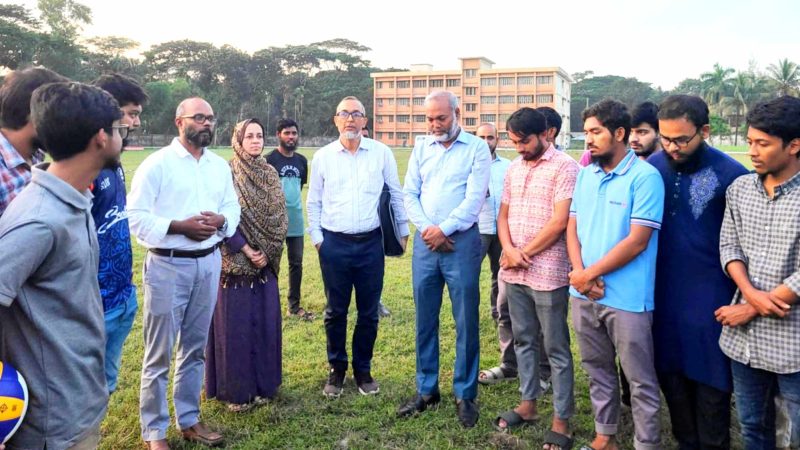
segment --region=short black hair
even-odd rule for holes
[[[100,76],[91,83],[105,90],[111,94],[117,101],[121,107],[131,104],[136,105],[143,105],[147,103],[149,97],[138,82],[127,76],[115,73]]]
[[[781,138],[784,146],[794,139],[800,139],[800,99],[792,96],[783,96],[761,103],[754,106],[748,113],[746,117],[748,126],[759,130],[769,135]]]
[[[537,135],[544,132],[548,129],[545,115],[541,112],[535,109],[528,107],[523,107],[512,114],[506,121],[506,130],[525,137],[532,135]]]
[[[293,119],[287,118],[283,118],[277,121],[276,128],[276,132],[280,134],[283,129],[288,128],[295,127],[299,133],[300,129],[298,125]]]
[[[551,107],[547,106],[537,107],[536,110],[542,113],[546,117],[547,128],[556,128],[555,136],[558,136],[563,122],[560,114],[556,110]]]
[[[30,114],[30,104],[32,92],[39,87],[48,83],[67,81],[68,79],[44,67],[31,67],[25,69],[12,72],[5,77],[3,84],[0,88],[0,127],[16,130],[23,128],[29,122]]]
[[[590,106],[583,111],[582,118],[584,122],[589,118],[594,117],[600,122],[602,126],[608,129],[613,135],[616,130],[620,128],[624,128],[624,137],[623,141],[626,145],[630,134],[631,122],[631,117],[625,104],[612,99],[605,99]]]
[[[659,111],[659,107],[654,102],[646,101],[641,103],[634,108],[632,112],[631,127],[634,128],[638,127],[641,123],[646,123],[657,132],[659,131],[658,115]]]
[[[109,93],[98,87],[76,82],[59,82],[43,85],[34,91],[31,98],[31,118],[36,128],[38,137],[42,142],[45,149],[55,161],[68,159],[84,151],[92,138],[101,129],[111,135],[113,122],[123,117],[119,104]]]
[[[668,96],[661,104],[658,113],[658,119],[663,120],[668,120],[684,118],[693,124],[698,129],[703,126],[709,124],[709,110],[708,106],[704,100],[698,96],[682,94]]]

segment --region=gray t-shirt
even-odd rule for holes
[[[26,417],[15,435],[6,445],[7,449],[30,448],[64,449],[69,447],[97,428],[105,415],[108,399],[104,370],[105,337],[103,307],[97,280],[98,266],[98,246],[91,210],[91,195],[88,190],[82,194],[61,179],[45,171],[48,164],[41,164],[33,169],[32,181],[11,203],[0,219],[0,347],[0,359],[15,366],[27,381],[30,401]]]

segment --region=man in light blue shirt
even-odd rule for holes
[[[352,339],[352,365],[359,392],[363,395],[378,394],[379,384],[370,376],[371,361],[378,328],[378,306],[382,291],[384,271],[384,254],[378,207],[384,184],[389,185],[396,223],[406,243],[409,232],[395,159],[390,149],[382,143],[362,136],[361,131],[366,122],[364,106],[356,97],[345,97],[337,107],[334,121],[340,133],[340,138],[316,151],[312,161],[307,206],[310,237],[318,252],[327,301],[324,318],[327,341],[327,354],[330,367],[328,380],[322,392],[327,398],[338,398],[341,394],[348,363],[346,347],[347,315],[353,289],[355,289],[358,317]]]
[[[617,354],[622,367],[630,382],[633,417],[635,431],[634,446],[637,450],[660,448],[660,394],[654,366],[652,324],[657,243],[663,211],[664,185],[659,172],[627,148],[631,118],[624,104],[613,100],[604,100],[583,111],[586,140],[593,163],[581,170],[576,182],[567,230],[567,249],[573,269],[570,275],[573,321],[579,344],[583,367],[591,379],[590,396],[595,417],[596,438],[591,444],[591,448],[616,448],[620,399],[615,359]]]
[[[476,402],[479,361],[479,336],[478,321],[480,257],[480,236],[476,222],[486,197],[490,177],[491,153],[484,141],[462,130],[458,124],[460,112],[455,94],[437,90],[425,98],[426,118],[430,135],[416,144],[410,157],[404,185],[405,203],[409,218],[417,226],[412,261],[412,279],[416,310],[417,395],[398,409],[398,417],[413,415],[439,403],[439,352],[438,326],[444,283],[448,286],[456,328],[456,359],[453,377],[453,389],[456,399],[459,420],[466,427],[474,426],[479,415]]]

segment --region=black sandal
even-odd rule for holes
[[[544,444],[549,446],[548,449],[554,449],[554,446],[557,446],[559,450],[570,450],[574,444],[574,440],[572,436],[569,436],[550,430],[545,434]]]

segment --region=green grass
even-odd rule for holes
[[[396,407],[415,393],[414,308],[411,285],[411,254],[387,259],[383,298],[393,314],[380,322],[372,373],[381,384],[381,394],[370,398],[359,396],[349,373],[343,397],[335,401],[324,400],[321,392],[327,373],[324,327],[321,318],[325,302],[317,255],[310,241],[306,240],[301,304],[319,315],[313,323],[283,319],[283,384],[274,402],[243,414],[229,413],[221,402],[202,399],[202,420],[224,431],[229,448],[258,449],[266,448],[373,449],[484,448],[539,449],[552,415],[551,395],[546,395],[540,402],[541,424],[508,435],[495,432],[490,423],[497,414],[515,406],[520,398],[516,382],[479,388],[480,420],[475,428],[466,430],[457,422],[452,397],[452,369],[454,357],[454,327],[448,299],[444,301],[441,314],[441,369],[440,386],[443,396],[442,408],[411,419],[395,419]],[[143,352],[141,321],[143,249],[134,243],[134,280],[140,289],[140,311],[124,349],[118,391],[111,397],[107,417],[102,426],[101,449],[124,449],[141,448],[138,413],[139,377]],[[488,304],[490,279],[487,261],[481,273],[480,339],[482,368],[494,367],[499,361],[498,342]],[[593,436],[593,418],[588,393],[588,378],[580,367],[577,344],[574,338],[572,346],[576,367],[576,414],[572,422],[578,444],[590,442]],[[133,151],[122,154],[129,184],[137,167],[151,151]],[[632,448],[632,423],[629,413],[623,413],[619,437],[621,448]],[[666,448],[674,448],[666,407],[662,405],[663,438]],[[173,425],[167,435],[173,449],[196,448],[182,441]],[[395,150],[401,181],[404,177],[410,150]],[[280,287],[284,311],[286,307],[287,271],[285,256],[281,264]],[[352,333],[355,306],[351,306],[349,337]],[[231,158],[231,150],[218,150],[222,157]],[[311,158],[313,150],[304,149],[300,152]],[[514,158],[514,152],[502,151],[503,156]],[[737,432],[733,440],[741,447]]]

